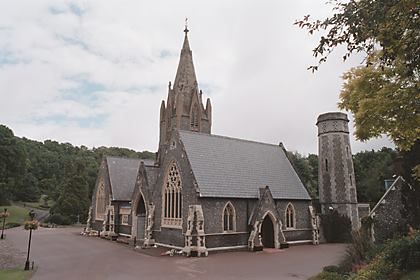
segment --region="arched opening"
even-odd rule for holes
[[[232,232],[236,230],[236,219],[235,210],[233,206],[230,202],[228,202],[225,207],[223,213],[223,231],[226,232]]]
[[[197,105],[198,104],[194,104],[193,109],[192,107],[190,118],[190,122],[191,130],[194,131],[199,131],[199,111]]]
[[[182,188],[181,175],[177,166],[175,162],[172,162],[169,166],[166,176],[164,186],[162,190],[162,225],[164,226],[181,228],[182,224]]]
[[[263,246],[267,248],[275,248],[274,235],[274,225],[270,215],[266,215],[262,223],[261,230],[261,235]]]
[[[136,211],[137,225],[137,238],[140,239],[144,239],[145,232],[146,214],[146,206],[143,197],[143,195],[140,195],[140,197],[137,203]]]
[[[286,209],[285,216],[285,220],[286,228],[295,228],[295,210],[292,204],[290,203],[289,203]]]

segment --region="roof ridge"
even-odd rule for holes
[[[371,211],[370,210],[369,216],[371,216],[371,215],[385,198],[388,194],[394,187],[397,183],[397,182],[401,180],[405,183],[407,183],[401,175],[397,177],[391,185],[385,192],[375,205]]]
[[[106,156],[108,155],[104,156],[108,159],[109,158],[121,159],[132,160],[140,160],[138,161],[147,160],[152,160],[154,159],[140,158],[125,157],[117,156]]]
[[[198,132],[183,130],[179,130],[180,133],[184,133],[195,134],[212,137],[239,141],[243,142],[247,142],[256,144],[260,144],[265,145],[272,146],[280,148],[282,148],[278,145],[269,143],[254,141],[256,140],[250,140],[239,138],[235,138],[233,137],[220,135]]]

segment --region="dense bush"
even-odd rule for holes
[[[321,215],[321,224],[324,236],[327,242],[334,243],[351,242],[351,223],[350,219],[346,216],[340,214],[335,210],[328,213]]]
[[[383,251],[373,258],[369,264],[364,268],[358,271],[358,273],[349,279],[356,280],[378,280],[387,279],[391,280],[400,278],[403,272],[420,269],[420,232],[418,231],[412,236],[405,237],[398,239],[392,240],[383,246]]]
[[[71,222],[70,218],[67,217],[60,214],[54,214],[50,216],[45,220],[45,222],[50,223],[61,225],[70,225],[71,223]]]
[[[309,280],[342,280],[347,279],[346,276],[340,274],[335,272],[331,272],[325,271],[315,276],[310,278]]]
[[[13,222],[9,222],[5,224],[5,229],[7,229],[21,226],[21,224],[19,223]]]
[[[388,243],[384,251],[384,259],[388,262],[395,264],[398,269],[406,271],[420,269],[420,233],[418,230],[413,236],[409,237],[405,237],[400,239],[394,240]]]
[[[338,266],[334,265],[329,265],[331,266],[327,266],[323,268],[323,271],[326,272],[340,273],[340,268]]]
[[[347,254],[353,264],[361,264],[365,263],[369,260],[374,246],[367,232],[362,229],[361,230],[355,231],[352,232],[352,242],[347,249]]]

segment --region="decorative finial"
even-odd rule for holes
[[[189,31],[188,28],[188,19],[186,16],[185,21],[185,28],[184,31],[186,35]]]

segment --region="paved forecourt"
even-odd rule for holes
[[[41,228],[33,233],[31,257],[38,269],[32,280],[65,279],[285,279],[305,279],[321,271],[323,266],[336,264],[345,253],[345,244],[326,244],[317,246],[307,245],[297,246],[283,250],[271,249],[255,253],[243,251],[239,252],[210,253],[208,257],[198,258],[188,258],[179,256],[171,257],[152,256],[140,253],[125,245],[93,237],[86,237],[78,235],[80,228],[57,228],[53,229]],[[28,232],[21,228],[9,229],[7,237],[16,249],[25,252],[27,248]]]

